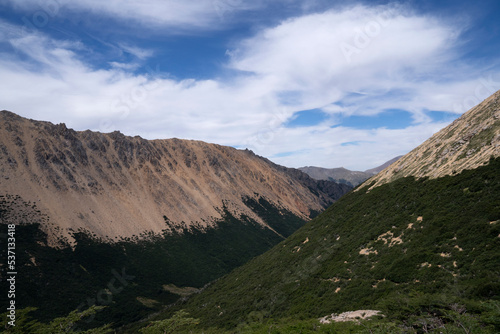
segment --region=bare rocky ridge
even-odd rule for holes
[[[474,169],[489,162],[490,157],[500,157],[500,90],[467,112],[451,124],[435,134],[425,142],[372,178],[366,181],[366,184],[373,183],[372,188],[387,183],[399,178],[409,176],[420,178],[426,177],[433,178],[456,174],[466,169]]]
[[[77,132],[61,124],[29,120],[7,111],[0,111],[0,194],[20,197],[24,202],[36,204],[37,209],[62,231],[85,229],[99,237],[110,240],[122,237],[138,236],[146,232],[159,233],[167,228],[165,217],[175,226],[182,225],[204,227],[210,227],[220,218],[224,205],[236,218],[245,215],[268,227],[265,221],[245,205],[244,198],[264,198],[274,206],[287,210],[304,219],[309,219],[310,213],[321,210],[350,189],[330,183],[323,186],[324,190],[318,189],[318,183],[299,171],[277,166],[247,150],[241,150],[202,142],[176,139],[156,140],[146,140],[139,137],[129,137],[117,132],[106,134],[88,131]],[[29,223],[20,217],[18,223]]]

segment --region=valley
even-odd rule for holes
[[[331,333],[401,333],[450,332],[493,333],[500,331],[500,261],[500,152],[498,142],[500,137],[499,104],[499,91],[402,158],[343,197],[324,212],[269,251],[238,268],[211,285],[201,293],[154,318],[158,323],[178,310],[183,310],[199,321],[199,326],[190,328],[196,332],[230,333],[237,329],[243,333],[262,333],[273,329],[281,333]],[[377,310],[372,320],[318,324],[319,320],[357,310]],[[443,150],[449,153],[450,158],[458,160],[457,164],[446,164],[442,157]],[[467,151],[472,144],[477,149]],[[148,322],[140,322],[138,329]]]
[[[156,0],[138,1],[0,0],[0,333],[17,334],[500,334],[500,19],[500,1],[318,0],[257,1],[231,0]]]
[[[67,314],[68,310],[83,310],[94,305],[107,307],[96,314],[87,327],[111,322],[117,327],[136,321],[182,297],[178,289],[199,289],[280,242],[352,188],[329,181],[316,181],[300,171],[280,166],[249,151],[200,142],[175,139],[150,141],[117,133],[104,134],[87,131],[78,132],[59,125],[25,119],[4,110],[0,115],[0,216],[3,228],[14,223],[17,229],[17,269],[24,274],[17,279],[17,300],[20,305],[39,308],[30,314],[43,322]],[[114,292],[107,286],[122,270],[135,279]],[[4,265],[0,272],[4,288],[7,269]]]

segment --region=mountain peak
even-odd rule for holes
[[[402,177],[411,176],[418,178],[428,177],[433,178],[456,174],[466,169],[473,169],[488,163],[491,157],[500,157],[500,90],[467,112],[446,127],[435,134],[429,139],[393,164],[372,178],[365,183],[372,183],[372,188]]]

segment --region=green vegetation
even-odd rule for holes
[[[253,211],[273,228],[276,232],[285,237],[289,236],[299,228],[305,224],[304,220],[283,209],[278,209],[262,197],[259,197],[258,200],[251,198],[244,199],[244,204]],[[314,211],[310,213],[313,216],[319,214]]]
[[[299,330],[286,327],[286,319],[292,319],[299,326],[318,323],[314,319],[334,313],[363,309],[378,309],[387,317],[370,322],[373,326],[386,326],[381,332],[390,332],[389,328],[395,328],[394,332],[495,333],[500,331],[500,158],[490,160],[489,165],[438,179],[425,179],[403,178],[368,191],[366,187],[343,197],[325,212],[269,251],[235,270],[183,304],[158,316],[157,320],[170,317],[175,310],[182,308],[201,321],[197,328],[206,333],[211,328],[216,332],[245,332],[255,318],[259,320],[253,332],[294,333],[307,333],[316,329]],[[371,331],[354,324],[361,333]]]
[[[55,318],[65,316],[69,310],[76,309],[80,311],[94,305],[106,306],[80,325],[83,330],[108,324],[118,327],[141,319],[186,295],[188,291],[193,292],[274,246],[293,231],[284,228],[284,222],[293,219],[295,229],[306,223],[288,212],[275,208],[262,198],[252,204],[252,208],[266,219],[272,219],[275,227],[280,230],[281,236],[244,216],[237,218],[231,215],[226,209],[223,213],[223,219],[217,222],[217,228],[210,229],[194,228],[189,230],[185,228],[160,235],[151,235],[142,241],[137,238],[118,241],[112,244],[102,242],[84,231],[73,233],[78,245],[73,249],[69,246],[59,249],[47,247],[47,235],[41,231],[38,224],[16,226],[16,264],[17,268],[16,297],[17,308],[36,307],[31,313],[34,318],[43,322],[49,322]],[[0,291],[8,291],[7,282],[3,279],[0,283]],[[7,294],[0,294],[0,305],[6,305]],[[2,248],[0,257],[6,259],[6,248]],[[6,270],[5,265],[0,271],[3,278]],[[2,232],[6,231],[6,225],[0,225]],[[5,200],[0,209],[9,204]]]
[[[198,320],[193,318],[189,318],[187,312],[182,310],[175,313],[172,318],[167,319],[159,321],[155,321],[140,330],[141,333],[150,334],[162,333],[165,334],[174,334],[179,332],[187,327],[191,327],[198,324]]]
[[[318,333],[338,333],[368,333],[373,334],[402,333],[494,333],[494,323],[498,324],[500,320],[499,313],[500,304],[489,303],[489,308],[482,318],[467,314],[463,306],[456,304],[451,305],[451,310],[435,308],[433,314],[429,314],[413,319],[414,323],[408,322],[398,325],[395,321],[388,320],[381,316],[375,316],[368,319],[358,319],[353,321],[335,322],[324,324],[315,319],[299,320],[292,318],[287,318],[276,320],[264,320],[260,314],[253,313],[249,315],[246,322],[240,324],[237,328],[230,330],[222,330],[218,328],[199,328],[200,319],[191,318],[185,310],[176,311],[171,318],[147,322],[147,325],[140,329],[131,327],[121,330],[127,333],[136,332],[152,334],[192,334],[196,333],[205,334],[242,334],[295,333],[299,334]],[[108,325],[93,329],[82,331],[79,325],[87,317],[92,316],[103,307],[94,306],[84,311],[73,311],[67,316],[55,319],[48,324],[38,322],[30,318],[28,314],[35,309],[29,308],[21,310],[17,313],[16,327],[9,326],[5,320],[0,322],[0,328],[3,328],[5,333],[26,333],[43,334],[66,333],[104,334],[114,332]],[[415,329],[411,324],[418,326],[421,331]],[[6,314],[1,314],[2,319],[6,319]],[[485,323],[492,324],[486,327]],[[437,316],[437,312],[442,314]]]
[[[27,308],[17,311],[15,322],[13,327],[10,323],[9,325],[10,320],[7,316],[8,312],[1,315],[0,324],[0,328],[2,328],[4,333],[20,333],[47,334],[70,333],[74,333],[76,332],[88,334],[101,334],[110,333],[111,331],[108,326],[104,326],[97,328],[84,331],[81,331],[78,326],[80,322],[87,318],[95,315],[100,310],[104,307],[93,306],[83,311],[76,310],[64,317],[57,318],[47,324],[41,323],[30,318],[29,313],[37,309],[33,308]]]
[[[264,319],[260,313],[250,313],[245,321],[241,323],[236,327],[230,330],[213,327],[209,328],[204,328],[199,325],[200,319],[187,318],[188,314],[185,310],[178,311],[172,318],[160,321],[153,321],[139,331],[147,333],[210,334],[286,334],[291,333],[302,334],[317,333],[339,334],[364,333],[368,334],[433,333],[461,333],[498,333],[497,328],[500,317],[500,303],[489,302],[483,305],[483,316],[469,314],[463,305],[453,304],[448,307],[440,306],[433,308],[432,313],[417,313],[403,320],[393,319],[388,319],[382,316],[376,316],[366,319],[354,319],[353,321],[322,323],[316,319],[301,320],[291,317],[276,319]],[[428,302],[411,297],[406,301],[411,301],[412,306],[420,309],[429,306]],[[131,330],[126,332],[136,332]]]
[[[403,178],[368,191],[368,186],[350,193],[285,240],[272,231],[264,229],[247,217],[234,218],[226,211],[218,229],[181,231],[143,240],[124,240],[111,244],[102,243],[83,232],[76,233],[77,248],[52,249],[44,245],[46,237],[35,224],[16,227],[18,260],[20,264],[17,286],[19,307],[38,306],[38,310],[27,308],[18,310],[19,328],[33,333],[38,326],[48,332],[58,326],[66,332],[75,331],[75,322],[81,330],[107,331],[109,327],[125,333],[399,333],[499,333],[500,326],[500,157],[485,166],[438,179]],[[247,200],[247,205],[267,219],[273,220],[272,227],[286,236],[291,231],[286,229],[289,214],[271,206],[265,201]],[[358,321],[321,324],[318,318],[360,309],[380,310],[382,315]],[[275,247],[207,286],[198,294],[196,289],[221,276],[280,241]],[[176,305],[163,309],[176,300]],[[67,316],[68,309],[76,309]]]

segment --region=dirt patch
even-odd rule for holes
[[[158,301],[140,296],[136,298],[140,303],[149,308],[151,308],[155,307],[155,305],[159,303]]]
[[[390,244],[387,246],[392,247],[397,244],[402,244],[403,242],[402,238],[401,240],[402,233],[400,236],[396,237],[394,237],[394,233],[390,231],[384,233],[377,238],[377,240],[381,240],[385,243],[383,244]]]
[[[340,282],[340,278],[334,277],[333,278],[327,279],[325,280],[328,281],[333,282],[335,283]]]
[[[377,250],[373,250],[373,248],[363,248],[365,249],[361,249],[359,252],[360,255],[367,255],[374,254],[378,254],[378,251]]]
[[[392,247],[397,244],[401,244],[403,243],[403,239],[402,241],[401,236],[397,237],[396,237],[392,239],[389,245],[389,247]]]
[[[192,287],[178,287],[173,284],[169,284],[167,285],[163,285],[163,289],[169,292],[183,297],[191,295],[200,291],[199,289]]]
[[[328,315],[319,319],[321,324],[328,324],[332,322],[359,321],[357,320],[366,319],[376,315],[380,315],[381,312],[376,310],[358,310],[354,311],[350,311],[339,314],[334,314]]]
[[[377,288],[379,283],[384,282],[387,280],[385,278],[381,280],[376,281],[378,282],[372,285],[373,288]]]

